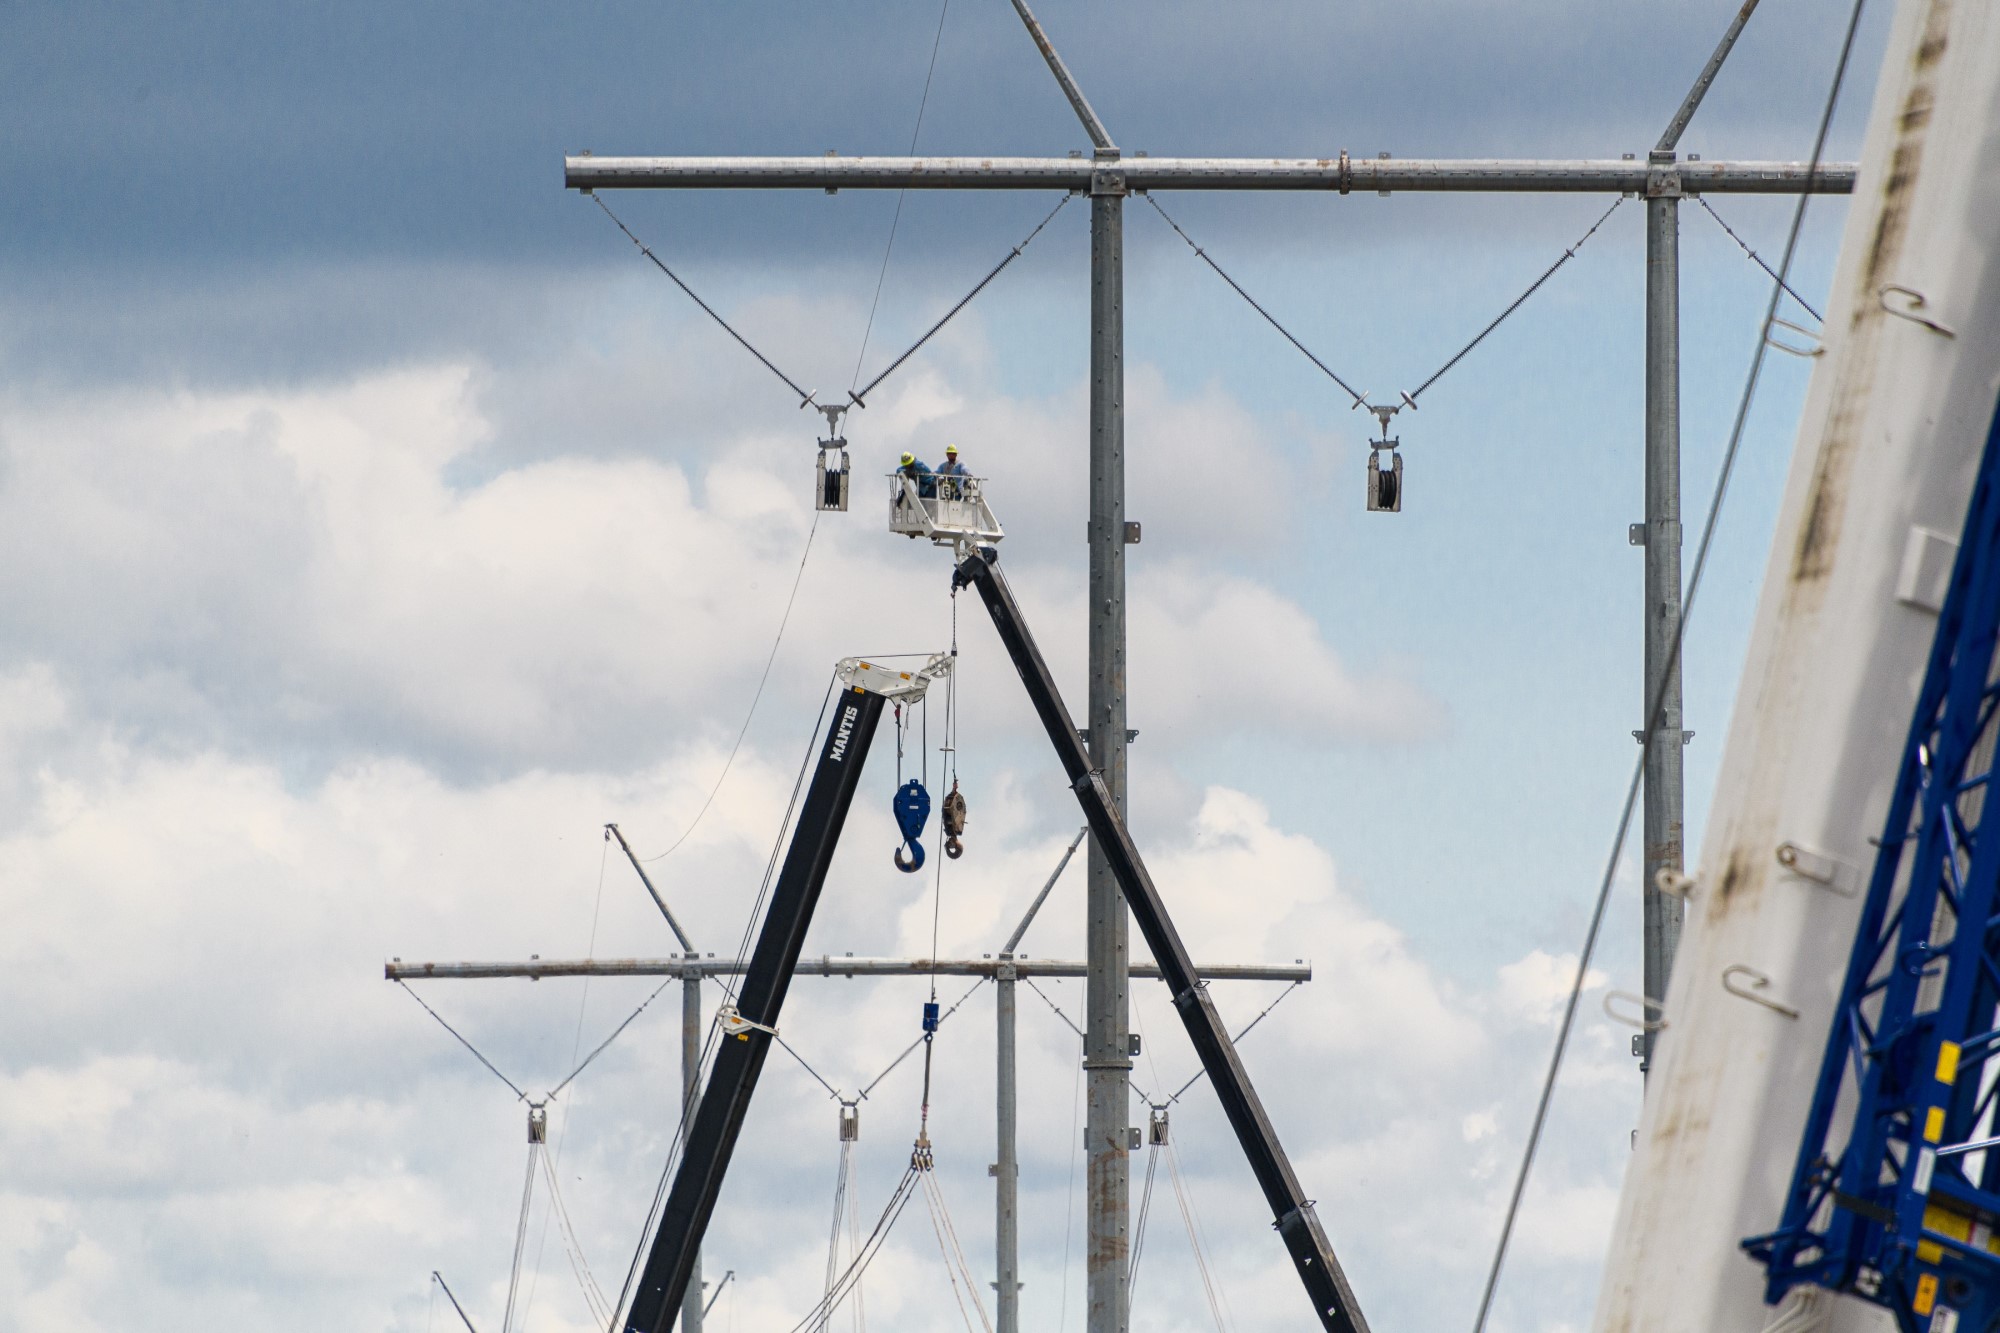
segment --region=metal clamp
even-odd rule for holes
[[[1680,198],[1683,193],[1683,185],[1678,169],[1676,155],[1670,150],[1656,149],[1648,153],[1648,166],[1645,187],[1646,198]]]
[[[1721,984],[1728,993],[1766,1007],[1792,1020],[1796,1020],[1801,1016],[1798,1010],[1759,993],[1771,984],[1771,979],[1766,975],[1746,965],[1736,964],[1725,969],[1721,976]],[[1745,989],[1731,983],[1737,977],[1748,979],[1750,989]]]
[[[1663,865],[1657,871],[1655,877],[1655,886],[1660,892],[1669,896],[1684,899],[1692,898],[1698,880],[1675,867]]]
[[[775,1026],[759,1023],[744,1017],[735,1005],[724,1005],[719,1008],[717,1019],[725,1036],[732,1036],[739,1040],[748,1040],[750,1031],[760,1031],[776,1038],[779,1032]]]
[[[1812,358],[1824,355],[1825,347],[1819,344],[1819,334],[1787,320],[1773,316],[1769,324],[1774,327],[1781,327],[1812,341],[1812,345],[1808,347],[1795,346],[1767,331],[1766,342],[1773,348],[1801,358]]]
[[[1852,898],[1858,894],[1860,886],[1850,863],[1786,840],[1775,849],[1775,858],[1781,866],[1802,878],[1812,881],[1843,897]]]
[[[1956,338],[1953,330],[1917,312],[1927,307],[1927,300],[1922,294],[1908,287],[1897,284],[1886,284],[1878,290],[1878,304],[1885,313],[1917,324],[1946,338]],[[1908,298],[1907,307],[1900,310],[1890,304],[1888,299],[1891,292]]]
[[[1642,1016],[1650,1012],[1664,1012],[1663,1002],[1620,990],[1606,992],[1603,1002],[1605,1015],[1614,1021],[1648,1032],[1663,1030],[1668,1026],[1668,1021],[1663,1018],[1647,1018]],[[1616,1011],[1613,1007],[1613,1001],[1627,1001],[1639,1006],[1641,1016],[1637,1017]]]

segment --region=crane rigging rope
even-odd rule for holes
[[[1527,1182],[1530,1176],[1608,902],[1643,781],[1646,754],[1642,751],[1631,775],[1542,1086],[1473,1327],[1473,1333],[1483,1333]],[[1662,720],[1665,689],[1680,661],[1686,628],[1693,611],[1756,392],[1811,195],[1800,192],[1751,361],[1708,509],[1659,686],[1647,704],[1645,735],[1650,735]],[[1842,45],[1818,125],[1806,173],[1808,181],[1818,169],[1851,58],[1866,0],[1854,0]]]

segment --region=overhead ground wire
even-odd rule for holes
[[[1527,1182],[1532,1169],[1608,901],[1643,780],[1645,756],[1643,749],[1631,775],[1545,1078],[1473,1327],[1474,1333],[1483,1333]],[[1796,251],[1811,194],[1800,192],[1758,337],[1711,499],[1659,689],[1648,703],[1646,733],[1649,739],[1661,722],[1665,687],[1680,659],[1684,638],[1711,551],[1713,539],[1769,347],[1771,333]],[[1852,54],[1865,0],[1854,0],[1843,43],[1819,122],[1807,171],[1808,182],[1817,171]]]

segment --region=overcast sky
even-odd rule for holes
[[[659,955],[673,942],[601,825],[629,833],[653,874],[704,950],[736,950],[834,659],[948,644],[947,557],[885,534],[876,474],[957,441],[1007,524],[1006,563],[1075,708],[1083,695],[1087,208],[1066,207],[1008,272],[848,423],[859,472],[853,512],[812,523],[813,418],[560,181],[563,152],[904,153],[937,42],[921,151],[1061,154],[1086,142],[1005,0],[918,3],[162,5],[16,3],[0,18],[0,796],[0,1329],[446,1329],[438,1268],[484,1330],[499,1328],[521,1199],[524,1108],[380,971],[384,959]],[[1132,820],[1197,959],[1315,964],[1243,1052],[1375,1328],[1468,1327],[1640,726],[1640,484],[1642,205],[1627,202],[1518,315],[1403,416],[1406,512],[1363,513],[1363,417],[1135,201],[1127,215],[1131,635]],[[1648,148],[1736,6],[1728,0],[1047,3],[1040,14],[1122,145],[1155,153],[1607,157]],[[1422,381],[1592,225],[1608,199],[1164,196],[1173,216],[1351,383],[1388,399]],[[893,194],[619,195],[620,215],[789,374],[830,397],[892,357],[1056,204],[1051,196],[910,195],[883,278]],[[971,604],[958,622],[967,854],[938,879],[891,870],[894,745],[878,740],[808,951],[927,953],[995,950],[1080,822],[990,629]],[[1638,1108],[1639,1076],[1601,995],[1639,988],[1636,874],[1627,865],[1493,1328],[1582,1328]],[[818,1297],[838,1149],[833,1101],[783,1057],[770,1065],[708,1247],[719,1329],[784,1333]],[[551,1108],[559,1179],[590,1271],[617,1289],[675,1129],[678,995],[663,995]],[[1021,995],[1024,1321],[1040,1331],[1082,1327],[1077,1047],[1081,984]],[[1687,660],[1693,860],[1807,372],[1778,357],[1756,406]],[[1807,153],[1845,17],[1809,0],[1766,0],[1682,146],[1709,159]],[[1684,420],[1689,524],[1706,500],[1769,289],[1737,245],[1696,206],[1683,209]],[[1219,1114],[1198,1088],[1176,1107],[1174,1135],[1207,1265],[1240,1333],[1300,1328],[1296,1283]],[[643,982],[431,982],[422,995],[537,1096],[651,993]],[[932,1135],[951,1217],[991,1303],[992,993],[976,990],[940,1035]],[[916,1034],[922,983],[801,980],[782,1026],[822,1077],[851,1096]],[[876,1329],[960,1326],[929,1216],[909,1211],[865,1286]],[[1133,1328],[1212,1329],[1184,1218],[1160,1170]],[[894,1187],[916,1127],[918,1073],[905,1064],[867,1100],[855,1190],[866,1213]],[[530,1214],[524,1327],[554,1333],[591,1326],[544,1196]],[[1171,1092],[1198,1066],[1161,996],[1136,982],[1142,1095]],[[1856,153],[1889,5],[1872,5],[1828,156]],[[1026,939],[1034,956],[1081,955],[1080,861]],[[1847,208],[1825,199],[1809,212],[1796,286],[1823,294]],[[1776,259],[1790,205],[1722,197],[1715,205],[1751,246]],[[746,740],[717,790],[797,577],[798,597]],[[1278,990],[1217,986],[1237,1024]]]

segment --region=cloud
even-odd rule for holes
[[[0,843],[3,882],[34,887],[0,952],[0,1002],[42,1017],[0,1045],[0,1149],[11,1159],[5,1224],[15,1326],[36,1333],[84,1308],[107,1329],[146,1309],[289,1318],[304,1328],[418,1326],[425,1273],[440,1266],[479,1314],[499,1309],[519,1188],[520,1107],[445,1034],[378,976],[380,958],[583,953],[588,924],[602,953],[670,948],[652,909],[593,832],[604,811],[690,803],[694,749],[634,774],[527,774],[492,783],[446,784],[405,761],[356,764],[300,787],[263,762],[119,754],[112,743],[78,774],[56,774]],[[1245,1042],[1245,1059],[1371,1293],[1392,1285],[1398,1245],[1439,1253],[1479,1228],[1457,1200],[1493,1135],[1466,1143],[1469,1116],[1518,1123],[1518,1088],[1496,1105],[1488,1072],[1506,1042],[1408,952],[1399,936],[1345,895],[1325,850],[1277,826],[1253,797],[1217,787],[1187,832],[1152,848],[1155,873],[1188,937],[1234,957],[1312,955],[1318,976]],[[742,1316],[792,1319],[823,1264],[822,1186],[831,1183],[832,1109],[822,1090],[786,1060],[769,1070],[711,1242],[715,1264],[740,1268]],[[671,1135],[672,998],[663,999],[556,1106],[566,1193],[602,1282],[616,1273]],[[572,984],[434,983],[424,993],[499,1065],[530,1089],[547,1086],[651,988]],[[1242,1327],[1287,1327],[1295,1314],[1288,1277],[1216,1113],[1198,1091],[1175,1112],[1183,1160]],[[988,950],[1053,863],[1060,840],[1037,829],[1070,816],[1060,791],[1008,777],[985,799],[974,852],[946,880],[945,947]],[[654,871],[699,939],[730,949],[790,771],[753,751],[695,840]],[[1022,1069],[1037,1093],[1022,1105],[1033,1315],[1047,1319],[1060,1291],[1075,1038],[1024,994]],[[976,993],[939,1039],[932,1123],[948,1198],[975,1268],[983,1271],[991,1078],[987,999]],[[849,1090],[883,1070],[913,1031],[922,986],[815,980],[795,986],[787,1037],[825,1075]],[[926,945],[931,885],[888,872],[885,851],[851,834],[808,948],[883,950]],[[921,1214],[908,1219],[869,1288],[878,1317],[925,1320],[950,1308]],[[918,1066],[906,1061],[864,1107],[863,1205],[875,1201],[913,1133]],[[1192,1061],[1159,994],[1142,994],[1154,1087]],[[560,1254],[544,1252],[537,1322],[580,1319]],[[1059,887],[1030,952],[1068,949],[1081,868]],[[1195,1311],[1191,1272],[1169,1259],[1147,1281],[1149,1304]],[[1552,1206],[1566,1208],[1607,1187],[1585,1173]],[[1220,999],[1238,1023],[1264,1001],[1230,988]],[[1530,1248],[1524,1263],[1572,1263],[1569,1250]],[[1162,1213],[1156,1258],[1184,1245]],[[1075,985],[1048,990],[1076,1014]],[[882,933],[885,902],[904,906]]]
[[[1575,954],[1557,956],[1538,949],[1499,969],[1500,998],[1504,1011],[1515,1021],[1552,1028],[1557,1022],[1575,981],[1578,959]],[[1609,977],[1602,969],[1590,968],[1584,978],[1585,993],[1607,985]]]
[[[733,954],[749,919],[833,655],[945,643],[950,623],[938,552],[885,541],[868,507],[823,519],[758,721],[730,759],[811,527],[797,451],[763,422],[693,424],[660,448],[495,448],[553,428],[532,392],[502,393],[489,365],[462,359],[321,384],[17,394],[0,403],[0,611],[18,628],[0,670],[0,875],[22,901],[0,950],[0,1004],[38,1017],[0,1040],[0,1151],[28,1164],[5,1183],[7,1313],[26,1333],[161,1318],[415,1329],[433,1266],[487,1317],[500,1308],[520,1192],[521,1108],[451,1037],[379,975],[383,958],[659,954],[672,942],[598,827],[613,818],[653,857],[714,803],[679,850],[649,868],[704,951]],[[1543,1034],[1506,1017],[1521,977],[1446,981],[1345,884],[1326,845],[1280,821],[1260,794],[1212,783],[1149,816],[1148,860],[1184,934],[1204,957],[1312,959],[1317,973],[1244,1043],[1260,1092],[1387,1323],[1443,1304],[1436,1285],[1407,1282],[1413,1255],[1450,1291],[1470,1285]],[[1304,749],[1404,745],[1441,734],[1445,709],[1392,657],[1356,663],[1305,608],[1250,572],[1299,511],[1297,494],[1226,484],[1278,456],[1266,432],[1220,390],[1181,394],[1136,368],[1134,485],[1166,556],[1137,548],[1131,608],[1135,649],[1134,699],[1163,772],[1231,735]],[[893,746],[879,738],[807,952],[991,952],[1056,863],[1079,818],[988,635],[962,624],[961,766],[973,804],[968,856],[939,879],[890,870]],[[1009,570],[1064,682],[1081,682],[1075,390],[1040,399],[1001,392],[980,374],[977,338],[871,407],[870,448],[954,437],[1005,480]],[[740,1313],[786,1321],[819,1279],[834,1116],[824,1089],[787,1059],[769,1071],[711,1239],[716,1264],[741,1268]],[[629,1250],[673,1136],[679,1070],[667,993],[555,1105],[566,1201],[603,1280]],[[896,1059],[914,1036],[925,985],[813,979],[794,988],[786,1036],[824,1079],[851,1095],[870,1082],[858,1190],[876,1200],[909,1155],[924,1065]],[[510,1078],[538,1097],[654,989],[610,982],[431,985],[424,994]],[[1050,1321],[1063,1300],[1078,1052],[1073,1034],[1031,993],[1022,998],[1024,1200],[1033,1320]],[[1243,1328],[1290,1326],[1297,1299],[1225,1125],[1197,1086],[1174,1110],[1190,1189]],[[929,1055],[940,1179],[969,1252],[984,1254],[993,1085],[987,997],[974,988]],[[950,1307],[917,1217],[885,1255],[872,1301],[881,1317],[931,1321]],[[1135,987],[1156,1096],[1186,1079],[1194,1061],[1162,994]],[[1081,955],[1079,859],[1028,936],[1036,956]],[[537,1325],[582,1319],[560,1256],[538,1248]],[[1189,1265],[1164,1261],[1145,1290],[1177,1319],[1204,1308]],[[1552,1154],[1586,1202],[1618,1160],[1586,1139]],[[1616,1106],[1610,1052],[1586,1031],[1581,1107]],[[1240,1025],[1277,995],[1228,986],[1217,1002]],[[1586,1261],[1550,1248],[1525,1261],[1573,1277]],[[1048,1000],[1081,1017],[1079,985],[1049,985]]]
[[[713,739],[730,735],[725,715],[748,705],[811,532],[814,536],[773,704],[799,708],[834,655],[943,639],[946,598],[920,595],[943,565],[879,536],[872,480],[863,472],[854,512],[813,523],[799,451],[772,449],[757,431],[723,430],[673,457],[547,455],[461,485],[452,474],[501,430],[476,387],[492,381],[466,364],[444,364],[294,390],[146,393],[16,400],[6,412],[0,502],[0,600],[30,661],[62,661],[89,706],[169,744],[282,746],[308,767],[366,753],[402,754],[470,773],[523,762],[574,765],[609,754],[642,763],[672,728],[705,717]],[[1250,697],[1269,729],[1308,742],[1423,740],[1438,733],[1440,708],[1411,681],[1353,672],[1296,603],[1246,579],[1179,563],[1269,540],[1284,501],[1223,483],[1269,450],[1240,409],[1211,389],[1183,406],[1142,371],[1138,424],[1167,419],[1141,478],[1186,477],[1222,500],[1197,518],[1162,501],[1176,564],[1135,584],[1135,641],[1174,670],[1138,674],[1134,695],[1162,736],[1215,734],[1227,700]],[[959,387],[934,371],[913,375],[869,423],[889,449],[954,437],[996,477],[1023,596],[1048,616],[1044,641],[1062,643],[1081,610],[1068,571],[1048,577],[1058,532],[1082,521],[1066,476],[1079,464],[1051,405]]]

